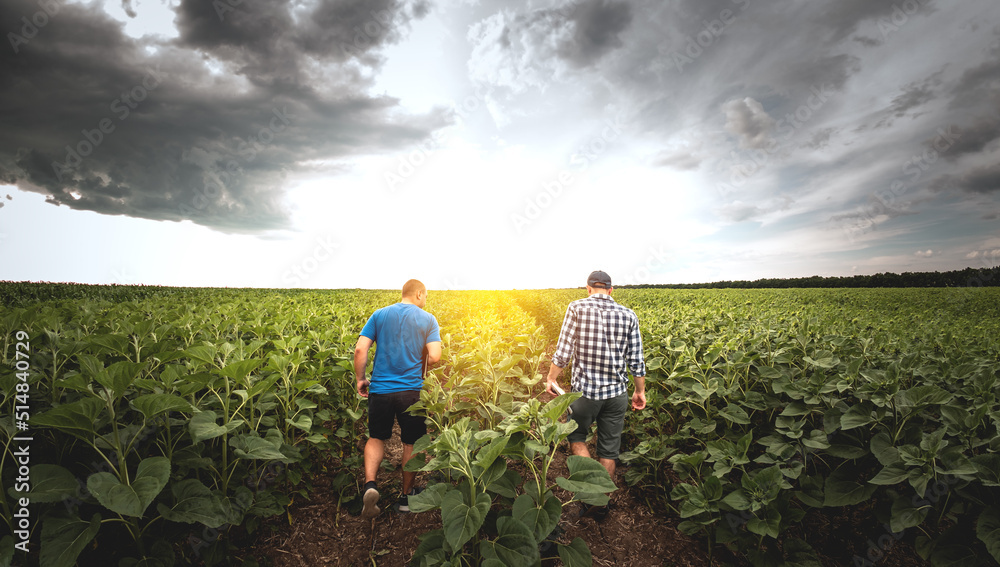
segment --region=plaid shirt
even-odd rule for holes
[[[608,294],[596,293],[586,298],[574,301],[569,304],[562,326],[556,349],[552,356],[552,363],[563,369],[573,360],[571,390],[581,392],[588,398],[598,400],[609,399],[626,393],[629,379],[626,370],[626,363],[633,376],[645,376],[645,367],[638,319],[634,311],[618,304]]]

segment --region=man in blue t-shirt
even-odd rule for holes
[[[369,399],[369,438],[364,449],[364,464],[366,483],[363,492],[363,517],[369,518],[379,514],[376,474],[384,456],[384,444],[391,436],[394,422],[398,420],[403,445],[402,466],[410,459],[415,441],[426,433],[424,418],[408,414],[407,408],[418,401],[426,367],[439,361],[441,356],[441,343],[439,327],[434,316],[424,311],[427,295],[426,287],[419,280],[411,279],[403,285],[401,302],[375,310],[364,326],[355,348],[354,363],[358,394]],[[399,511],[408,512],[408,495],[414,494],[413,483],[416,473],[403,470],[402,475],[402,495],[399,501]],[[365,380],[368,352],[373,344],[377,344],[371,380]]]

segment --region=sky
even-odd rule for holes
[[[608,271],[614,284],[679,283],[995,267],[1000,265],[1000,7],[995,0],[787,0],[556,0],[516,2],[489,0],[3,0],[0,9],[0,200],[0,280],[229,287],[396,288],[415,277],[432,289],[517,289],[582,286],[593,269]]]

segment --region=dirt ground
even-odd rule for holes
[[[419,542],[419,535],[441,527],[440,512],[399,513],[392,505],[400,493],[400,467],[402,451],[397,429],[386,446],[386,457],[394,470],[380,470],[379,482],[381,514],[370,520],[360,518],[360,498],[348,493],[339,508],[336,493],[330,486],[339,470],[333,461],[313,479],[314,490],[311,500],[296,498],[285,515],[270,519],[259,531],[251,553],[260,560],[276,567],[353,566],[398,567],[406,566]],[[579,502],[566,505],[557,530],[557,542],[568,543],[578,536],[586,542],[597,566],[644,566],[683,567],[748,566],[718,545],[710,562],[706,543],[676,529],[681,520],[675,514],[661,510],[652,511],[640,491],[628,487],[623,479],[624,469],[618,468],[615,480],[620,489],[612,494],[612,510],[602,522],[582,514]],[[869,543],[886,534],[870,511],[863,506],[849,509],[812,510],[799,525],[791,529],[787,535],[807,540],[817,551],[824,567],[856,564],[855,557],[868,559]],[[860,564],[882,567],[916,567],[929,565],[914,553],[909,537],[880,552],[873,562]],[[568,446],[559,450],[550,472],[551,478],[568,475],[566,461]],[[543,560],[542,567],[552,567],[563,564],[557,557]],[[427,483],[429,473],[418,473],[416,486]],[[358,470],[358,487],[363,484],[362,472]],[[555,493],[565,501],[569,493]]]
[[[337,471],[330,470],[327,476],[314,479],[315,491],[312,501],[295,501],[290,508],[288,517],[271,523],[279,529],[258,542],[254,555],[268,559],[277,567],[350,566],[375,565],[382,567],[401,567],[406,565],[419,543],[419,535],[441,527],[439,511],[417,514],[397,512],[392,505],[399,494],[400,478],[398,469],[393,471],[380,470],[379,481],[381,514],[371,520],[364,520],[357,514],[357,506],[346,502],[337,511],[336,496],[328,488]],[[612,495],[613,508],[602,522],[581,514],[579,503],[566,505],[559,528],[562,532],[557,541],[567,544],[577,537],[584,539],[592,552],[595,565],[709,567],[704,546],[694,539],[679,532],[676,527],[678,520],[656,516],[627,490],[620,489]],[[397,435],[386,446],[386,458],[397,467],[401,461],[402,448]],[[565,451],[560,450],[550,472],[554,476],[568,476]],[[561,565],[559,559],[548,559],[542,565]],[[620,469],[616,474],[618,486],[625,486]],[[419,487],[426,481],[420,472],[416,483]]]

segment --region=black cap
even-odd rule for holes
[[[587,285],[591,287],[608,289],[612,287],[610,276],[606,272],[598,270],[591,273],[587,280]]]

